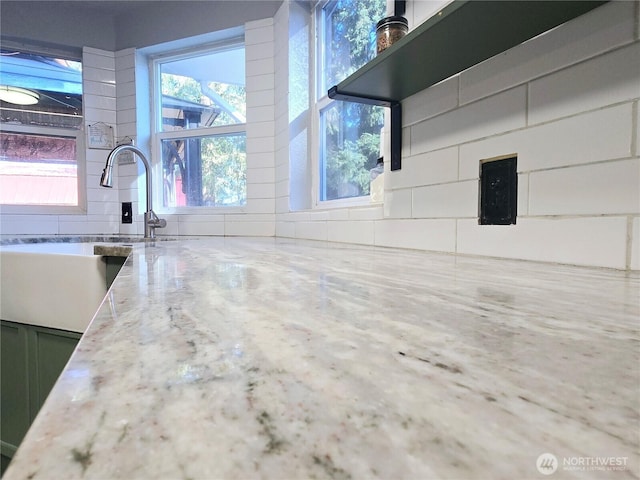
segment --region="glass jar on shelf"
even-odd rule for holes
[[[383,51],[406,35],[408,31],[408,22],[405,17],[396,15],[397,16],[391,16],[381,19],[376,25],[377,54],[379,54]]]

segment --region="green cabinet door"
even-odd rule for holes
[[[104,258],[106,265],[106,279],[107,289],[109,289],[123,265],[126,260],[126,257],[116,257],[108,256]]]
[[[80,338],[80,334],[77,333],[32,326],[29,331],[30,337],[30,377],[32,381],[31,396],[31,411],[34,418],[66,365]]]
[[[0,322],[1,333],[0,340],[1,357],[0,372],[0,416],[1,474],[5,470],[23,438],[72,354],[82,334],[41,327],[4,321]]]
[[[4,467],[5,459],[11,459],[31,423],[31,416],[29,402],[29,366],[27,349],[28,336],[26,326],[3,322],[0,325],[0,429],[2,462]]]

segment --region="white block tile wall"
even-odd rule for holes
[[[376,205],[376,206],[356,208],[352,208],[348,210],[348,218],[355,221],[364,220],[380,220],[384,218],[383,213],[383,209],[381,205]],[[332,213],[338,212],[335,209]]]
[[[313,221],[297,221],[294,223],[295,227],[295,238],[305,239],[326,241],[328,238],[327,220],[315,220]]]
[[[631,219],[630,225],[631,237],[632,241],[630,242],[629,249],[629,268],[636,270],[640,270],[640,217],[635,217]]]
[[[87,180],[86,188],[87,202],[87,215],[83,217],[64,216],[60,218],[59,234],[86,233],[97,233],[110,234],[118,231],[113,228],[113,223],[118,216],[117,189],[106,189],[99,186],[99,182],[105,162],[107,150],[87,149],[85,153]],[[83,99],[85,119],[85,125],[90,125],[96,122],[103,122],[114,127],[116,123],[115,98],[115,60],[113,52],[109,52],[90,48],[85,48],[83,52]],[[97,95],[90,92],[108,92],[108,94]],[[97,227],[96,231],[90,230]]]
[[[476,102],[417,124],[411,127],[411,154],[414,155],[456,145],[465,142],[522,128],[526,125],[526,87],[518,87],[513,89]],[[416,104],[410,106],[407,110],[420,109],[423,106]]]
[[[413,189],[412,207],[412,218],[464,218],[466,217],[477,218],[478,212],[478,180],[467,181],[419,187]]]
[[[289,104],[288,100],[289,92],[288,86],[289,82],[289,58],[288,54],[289,34],[289,5],[287,1],[277,11],[273,20],[274,26],[274,44],[273,49],[275,77],[274,94],[274,112],[275,120],[274,131],[275,183],[274,187],[275,203],[275,212],[289,212],[289,115]],[[276,235],[278,235],[278,225],[276,225]]]
[[[435,151],[423,153],[402,158],[402,168],[399,170],[385,173],[387,176],[389,188],[393,189],[436,184],[449,182],[458,180],[458,155],[459,147],[457,146]]]
[[[276,109],[274,88],[275,84],[275,62],[274,19],[270,18],[247,23],[245,29],[246,80],[247,106],[247,204],[244,210],[248,215],[243,222],[236,216],[225,217],[225,235],[248,235],[271,236],[275,235],[275,164],[275,113]]]
[[[198,215],[165,215],[168,225],[163,235],[273,235],[455,253],[618,268],[640,269],[639,163],[640,89],[640,8],[637,2],[613,2],[407,99],[403,104],[403,170],[385,173],[385,204],[289,213],[289,185],[288,46],[289,5],[285,2],[274,18],[246,24],[248,127],[248,203],[241,213],[213,213]],[[137,225],[119,226],[119,204],[126,198],[136,202],[138,170],[124,167],[118,179],[120,192],[93,187],[102,170],[104,152],[87,150],[88,210],[85,216],[0,216],[0,228],[22,233],[71,232],[139,231]],[[117,110],[118,133],[136,131],[135,92],[133,51],[112,53],[85,49],[87,69],[115,70],[118,90],[105,72],[93,71],[87,75],[86,102],[93,119],[112,119]],[[518,220],[514,226],[479,226],[477,220],[479,160],[514,153],[518,156]],[[436,1],[429,5],[409,5],[410,24],[415,26],[427,12],[439,8]]]
[[[555,29],[532,41],[526,42],[486,62],[464,72],[460,76],[461,87],[460,92],[460,102],[464,104],[513,87],[622,45],[632,42],[634,34],[634,25],[628,20],[633,16],[634,2],[612,2],[586,14],[577,21],[570,22],[561,28]],[[542,50],[545,54],[539,55]]]
[[[626,250],[627,220],[625,216],[615,217],[565,218],[520,218],[515,226],[494,226],[478,225],[477,221],[472,219],[457,221],[457,253],[570,264],[624,269],[626,265]]]
[[[447,252],[455,252],[456,236],[456,220],[452,219],[389,219],[375,222],[374,245],[381,246]]]
[[[327,210],[328,220],[331,221],[344,221],[349,220],[350,216],[350,209],[333,209],[331,210]]]
[[[454,109],[459,106],[459,77],[457,76],[439,83],[428,89],[423,90],[410,97],[403,102],[403,125],[408,126],[423,120]]]
[[[274,236],[275,232],[275,224],[273,218],[271,221],[268,217],[264,217],[262,221],[253,221],[249,222],[245,221],[235,222],[228,219],[225,220],[225,228],[224,235],[229,236]]]
[[[374,221],[370,220],[368,221],[338,221],[328,222],[327,229],[327,239],[330,241],[372,245],[374,242]]]
[[[0,233],[3,235],[57,235],[59,232],[59,217],[56,215],[26,215],[8,214],[0,209]]]
[[[388,190],[384,192],[384,203],[383,205],[385,218],[393,218],[397,219],[406,218],[411,218],[412,214],[412,190],[408,188],[402,189]]]
[[[296,222],[287,222],[278,220],[276,223],[276,237],[296,238]]]
[[[255,75],[247,78],[246,86],[247,90],[253,90],[257,91],[261,90],[273,90],[275,86],[275,76],[272,72],[271,74]]]
[[[412,21],[409,25],[410,28],[414,28],[438,12],[443,7],[451,1],[449,0],[418,0],[420,1],[407,2],[407,9],[406,16]]]
[[[517,152],[519,172],[596,162],[606,160],[629,157],[632,137],[631,112],[631,104],[624,104],[567,118],[526,129],[465,144],[460,146],[460,179],[479,178],[479,160]]]
[[[529,215],[593,215],[596,211],[600,214],[640,214],[640,159],[632,159],[619,161],[534,172],[530,174],[529,189]]]
[[[639,2],[613,2],[415,95],[403,102],[403,169],[385,173],[385,196],[381,218],[373,218],[374,245],[603,267],[639,269],[640,263],[640,159],[639,125],[640,70],[638,17],[640,12]],[[480,226],[477,222],[479,161],[510,154],[518,155],[518,216],[516,226]],[[338,241],[368,243],[370,229],[343,213],[355,211],[347,205],[339,210],[276,214],[276,235]],[[414,2],[410,2],[408,15],[417,15]]]
[[[529,181],[530,175],[526,173],[524,174],[518,174],[517,197],[517,215],[521,217],[530,215],[529,208]]]
[[[177,228],[178,226],[176,235],[193,236],[206,236],[217,235],[221,236],[225,234],[225,225],[224,218],[217,218],[217,216],[208,216],[207,220],[198,222],[183,220],[182,215],[178,215]],[[168,232],[162,232],[163,235],[171,233]]]
[[[136,58],[135,49],[131,48],[115,52],[117,104],[117,128],[116,143],[121,143],[130,139],[134,141],[137,146],[147,152],[146,156],[149,161],[153,161],[148,150],[148,146],[141,142],[138,133],[138,119],[136,77]],[[132,202],[133,223],[129,224],[119,223],[119,234],[124,235],[144,235],[144,218],[142,213],[146,208],[145,190],[140,191],[140,186],[144,184],[144,168],[139,158],[135,157],[133,163],[127,164],[121,163],[123,159],[117,159],[114,171],[118,181],[118,212],[121,212],[121,202]],[[143,201],[140,201],[141,193]]]
[[[635,124],[633,124],[631,130],[633,133],[633,139],[632,143],[636,146],[636,157],[640,157],[640,102],[634,102],[633,107],[636,111]],[[638,9],[640,10],[640,6]]]
[[[532,82],[529,89],[529,123],[533,124],[556,119],[562,117],[635,99],[640,96],[640,85],[638,81],[638,73],[640,62],[640,43],[636,42],[630,45],[592,59]]]

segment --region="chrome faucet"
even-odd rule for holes
[[[166,220],[157,217],[152,208],[152,187],[150,166],[143,152],[132,144],[124,144],[116,147],[110,152],[107,158],[105,167],[101,177],[100,186],[112,188],[112,174],[114,161],[118,154],[124,151],[130,151],[138,155],[144,164],[146,175],[146,211],[144,215],[145,238],[155,238],[155,228],[166,228]]]

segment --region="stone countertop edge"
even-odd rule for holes
[[[133,245],[127,245],[105,244],[94,245],[94,254],[97,255],[113,257],[128,257],[131,253],[133,249]]]
[[[553,480],[640,478],[640,332],[640,275],[627,272],[460,256],[376,247],[276,238],[221,237],[196,240],[136,244],[6,471],[3,480],[98,479],[368,479],[537,479],[554,469]]]

